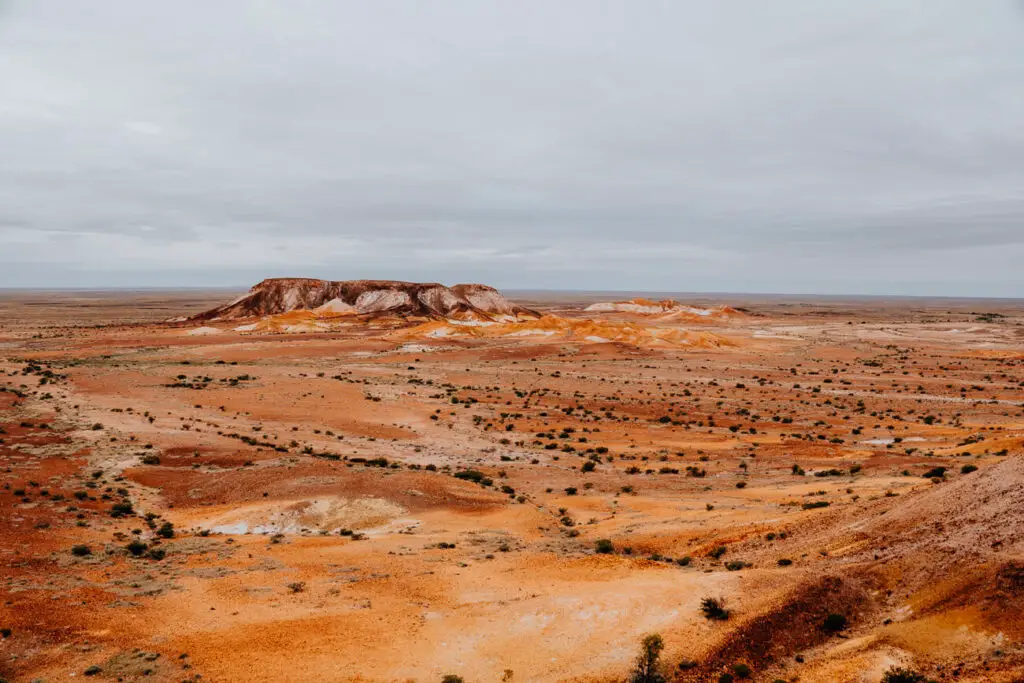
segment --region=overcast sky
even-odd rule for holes
[[[890,0],[495,1],[192,0],[0,0],[0,286],[245,286],[272,275],[482,282],[505,288],[1024,296],[1024,3],[1008,0]]]

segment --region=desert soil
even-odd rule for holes
[[[626,311],[583,311],[598,298],[555,294],[512,298],[559,321],[552,334],[430,334],[441,322],[386,320],[293,334],[212,322],[164,324],[228,301],[237,293],[6,293],[0,309],[0,679],[164,681],[439,681],[448,674],[475,681],[627,681],[644,635],[661,634],[668,680],[706,681],[750,667],[750,681],[878,681],[894,665],[943,681],[1020,681],[1024,671],[1024,301],[745,299],[685,300],[685,304],[736,306],[737,315],[665,320]],[[724,599],[728,620],[707,619],[700,607],[705,598]],[[588,332],[587,320],[634,335],[615,342]],[[674,345],[642,344],[634,330],[651,328]]]

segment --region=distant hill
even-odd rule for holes
[[[742,314],[738,310],[727,306],[719,306],[712,308],[702,308],[685,305],[675,299],[666,299],[658,301],[641,298],[625,301],[598,302],[588,306],[583,310],[590,312],[629,313],[650,316],[659,316],[665,320],[683,320],[698,321],[702,319],[714,319],[721,320]]]
[[[274,278],[264,280],[251,288],[247,294],[223,305],[190,317],[188,321],[206,321],[229,320],[277,315],[299,310],[306,310],[330,316],[345,315],[375,316],[379,315],[493,321],[511,321],[523,318],[539,318],[541,314],[511,302],[494,288],[480,284],[461,284],[449,287],[436,283],[419,283],[385,280],[332,281],[308,278]]]

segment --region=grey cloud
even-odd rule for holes
[[[141,3],[124,0],[19,0],[0,6],[0,286],[198,284],[240,284],[274,274],[488,281],[505,287],[1020,295],[1019,269],[998,267],[1024,255],[1024,16],[1019,2],[962,3],[957,0],[897,0],[885,3],[707,2],[418,2],[336,3],[328,0]]]

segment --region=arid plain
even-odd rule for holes
[[[624,295],[528,293],[510,297],[536,318],[493,322],[414,315],[361,316],[336,307],[240,320],[180,320],[230,301],[235,292],[19,293],[0,296],[0,679],[166,681],[430,681],[627,681],[645,635],[663,636],[662,671],[669,680],[877,681],[898,668],[940,681],[1020,681],[1024,664],[1024,301],[675,296],[682,305],[648,302],[614,305]]]

